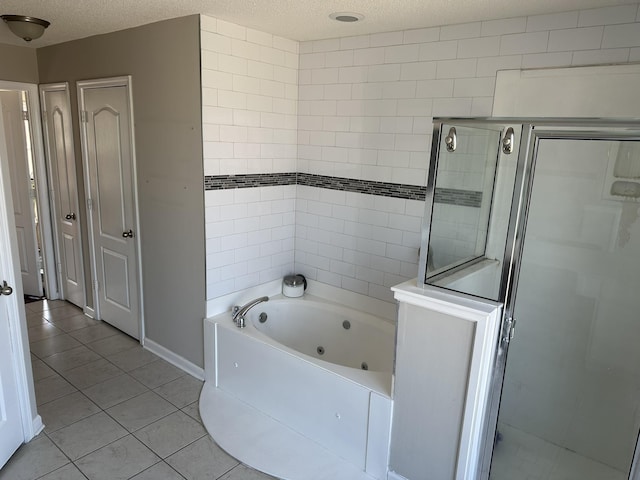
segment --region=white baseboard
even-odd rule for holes
[[[404,477],[392,471],[389,471],[387,476],[387,480],[409,480]]]
[[[165,347],[151,340],[148,337],[144,339],[144,348],[150,351],[178,368],[179,368],[192,376],[200,380],[204,380],[204,369],[198,366],[181,356],[171,351]]]
[[[42,432],[45,427],[45,426],[40,415],[36,415],[32,420],[31,432],[29,432],[30,438],[25,438],[25,442],[29,441]]]
[[[96,318],[95,311],[92,307],[86,306],[85,306],[83,310],[83,313],[87,316],[93,319],[95,319]]]

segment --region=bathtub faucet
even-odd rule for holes
[[[238,328],[245,328],[245,316],[249,310],[260,303],[269,301],[269,296],[264,296],[253,300],[242,306],[237,305],[233,307],[232,312],[232,318],[234,322]]]

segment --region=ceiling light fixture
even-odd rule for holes
[[[50,24],[50,22],[34,17],[19,15],[1,15],[0,18],[2,18],[8,26],[11,31],[17,36],[29,42],[42,36],[45,30]]]
[[[337,12],[329,14],[329,18],[340,22],[351,23],[363,20],[364,19],[364,15],[356,13],[348,12]]]

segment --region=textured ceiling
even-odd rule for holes
[[[20,14],[44,18],[52,23],[43,37],[28,44],[10,33],[6,25],[0,23],[0,43],[28,46],[35,48],[177,17],[200,13],[295,40],[313,40],[413,28],[464,23],[483,20],[504,18],[633,3],[638,3],[633,0],[45,0],[1,0],[0,14]],[[327,17],[331,12],[358,12],[366,17],[363,21],[353,24],[338,23]]]

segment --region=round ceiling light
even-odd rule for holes
[[[1,15],[0,18],[6,22],[10,30],[17,36],[24,39],[25,41],[29,42],[34,39],[41,37],[45,30],[50,24],[50,22],[35,17],[19,15]]]
[[[329,18],[340,22],[351,23],[363,20],[364,19],[364,15],[356,13],[350,12],[337,12],[329,15]]]

